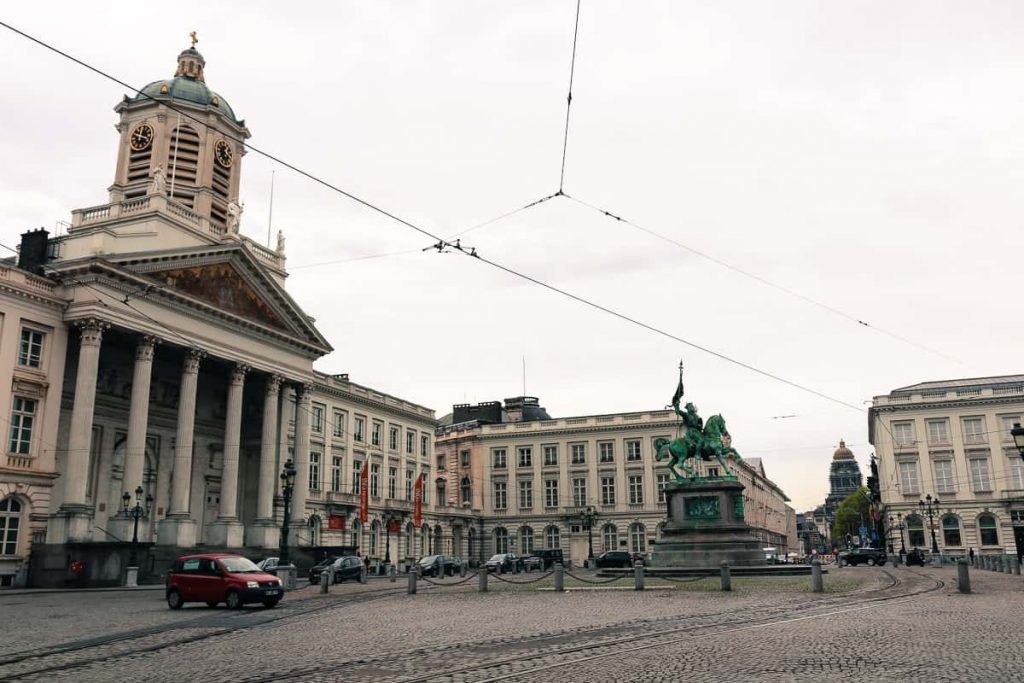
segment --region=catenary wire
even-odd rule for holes
[[[566,112],[563,145],[563,149],[559,187],[559,193],[561,193],[564,187],[566,159],[567,157],[567,146],[569,131],[570,115],[572,100],[572,88],[574,75],[577,41],[581,0],[577,0],[576,16],[573,41]]]

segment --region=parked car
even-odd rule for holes
[[[456,558],[445,555],[432,555],[421,558],[417,564],[421,576],[454,576],[459,570],[459,562]]]
[[[319,583],[321,574],[326,571],[330,572],[333,567],[334,576],[333,583],[338,583],[348,580],[358,580],[364,567],[364,563],[362,559],[356,556],[343,556],[332,560],[323,562],[311,568],[309,574],[310,583]]]
[[[542,570],[544,567],[544,560],[536,555],[531,555],[523,558],[524,568],[525,571]]]
[[[485,567],[488,572],[497,572],[495,571],[508,572],[525,571],[525,558],[516,555],[511,553],[494,554],[485,564]]]
[[[599,555],[596,559],[596,565],[598,569],[607,568],[631,568],[633,565],[633,560],[631,554],[626,551],[608,551]]]
[[[884,565],[886,561],[886,555],[885,550],[878,548],[854,548],[839,553],[838,562],[840,566],[866,564],[870,566],[879,565]]]
[[[261,603],[268,608],[274,607],[283,598],[283,588],[278,578],[264,572],[248,559],[237,555],[223,554],[202,554],[184,556],[177,559],[167,574],[165,596],[170,609],[180,609],[186,602],[204,602],[211,608],[224,601],[230,609],[237,609],[248,603]]]
[[[541,570],[549,570],[553,568],[555,564],[564,564],[563,556],[561,548],[546,548],[535,551],[534,555],[541,559]]]
[[[256,563],[256,566],[263,571],[269,571],[276,568],[279,564],[280,557],[268,557],[263,559]]]

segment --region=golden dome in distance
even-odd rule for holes
[[[855,460],[855,456],[851,450],[847,448],[843,439],[841,438],[839,446],[834,452],[833,457],[834,460]]]

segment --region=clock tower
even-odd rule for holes
[[[245,152],[243,142],[251,135],[243,120],[238,119],[226,100],[207,86],[205,80],[205,60],[195,47],[196,37],[192,33],[193,45],[179,53],[174,77],[147,84],[135,97],[126,96],[114,109],[121,116],[117,128],[121,136],[114,181],[110,189],[110,200],[112,204],[156,193],[166,194],[169,202],[229,235],[237,232],[240,207],[238,200],[241,160]]]

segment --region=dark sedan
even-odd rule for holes
[[[437,577],[452,576],[459,572],[460,564],[457,558],[445,555],[431,555],[420,559],[417,564],[419,572],[421,576],[433,576]]]
[[[628,551],[608,551],[599,555],[596,559],[596,565],[598,569],[609,568],[629,568],[633,567],[633,557]]]
[[[310,583],[319,583],[321,574],[325,571],[331,572],[332,568],[334,573],[333,582],[338,583],[348,580],[358,580],[365,564],[361,558],[354,556],[343,556],[345,557],[330,558],[326,561],[314,566],[310,569],[309,576]]]

